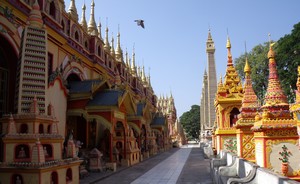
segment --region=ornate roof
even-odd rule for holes
[[[103,90],[95,95],[93,99],[89,101],[87,106],[111,106],[118,105],[119,99],[120,98],[123,96],[124,92],[125,91],[119,90]]]
[[[40,10],[40,7],[36,0],[32,6],[32,9],[29,15],[27,20],[31,26],[38,28],[42,28],[43,26],[43,22]]]
[[[219,81],[217,92],[217,96],[221,96],[226,97],[232,96],[232,94],[241,94],[243,93],[243,89],[241,84],[240,79],[236,70],[232,62],[231,48],[231,44],[228,36],[226,45],[228,52],[227,56],[228,54],[227,66],[224,83],[220,82]],[[219,80],[222,81],[222,80],[223,79]]]
[[[290,119],[291,117],[289,110],[289,105],[287,102],[287,98],[282,89],[280,83],[276,67],[275,54],[275,53],[270,45],[270,49],[268,53],[269,65],[269,73],[268,86],[267,91],[265,95],[264,105],[262,106],[263,112],[264,110],[263,117],[264,118],[268,118],[275,119],[273,118],[280,119]]]
[[[269,75],[267,92],[266,92],[264,104],[261,108],[263,112],[261,119],[258,117],[260,120],[256,121],[251,129],[254,131],[259,131],[269,129],[292,128],[296,128],[296,122],[292,118],[289,109],[289,105],[287,102],[287,98],[283,91],[281,87],[276,68],[275,53],[272,48],[270,43],[270,49],[268,53],[269,65]]]

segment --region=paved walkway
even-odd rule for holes
[[[107,184],[105,183],[114,184],[177,184],[213,184],[212,180],[210,177],[209,163],[209,159],[205,159],[204,156],[203,150],[199,148],[198,144],[194,145],[188,145],[181,148],[174,148],[170,150],[155,156],[131,167],[125,168],[118,168],[118,171],[114,173],[91,173],[91,175],[85,179],[80,181],[81,184],[93,183],[102,184]]]
[[[137,179],[132,182],[132,184],[151,183],[172,184],[176,183],[178,178],[187,159],[191,151],[191,149],[180,149],[168,158]]]

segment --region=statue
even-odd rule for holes
[[[21,147],[21,149],[18,154],[18,158],[26,158],[26,154],[24,148],[25,147]]]
[[[44,149],[44,153],[45,157],[49,157],[49,156],[46,146],[44,146],[43,149]]]
[[[22,184],[22,182],[19,177],[20,176],[16,176],[15,184]]]

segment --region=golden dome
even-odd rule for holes
[[[226,49],[227,48],[231,48],[231,43],[229,37],[227,37]]]
[[[246,73],[250,73],[251,71],[251,69],[248,63],[248,60],[246,56],[246,61],[244,69],[245,74]]]
[[[268,55],[268,59],[276,57],[275,56],[275,52],[273,50],[271,44],[270,47],[267,57]]]

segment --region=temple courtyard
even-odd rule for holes
[[[127,184],[131,183],[134,184],[138,184],[142,183],[147,184],[155,184],[159,183],[164,184],[187,183],[194,184],[198,183],[205,184],[209,184],[213,183],[210,172],[210,159],[206,158],[202,148],[200,148],[200,144],[194,143],[185,145],[180,148],[174,148],[150,158],[142,162],[131,167],[119,167],[116,172],[109,172],[111,171],[96,173],[89,173],[91,175],[79,181],[83,184],[94,183]]]

